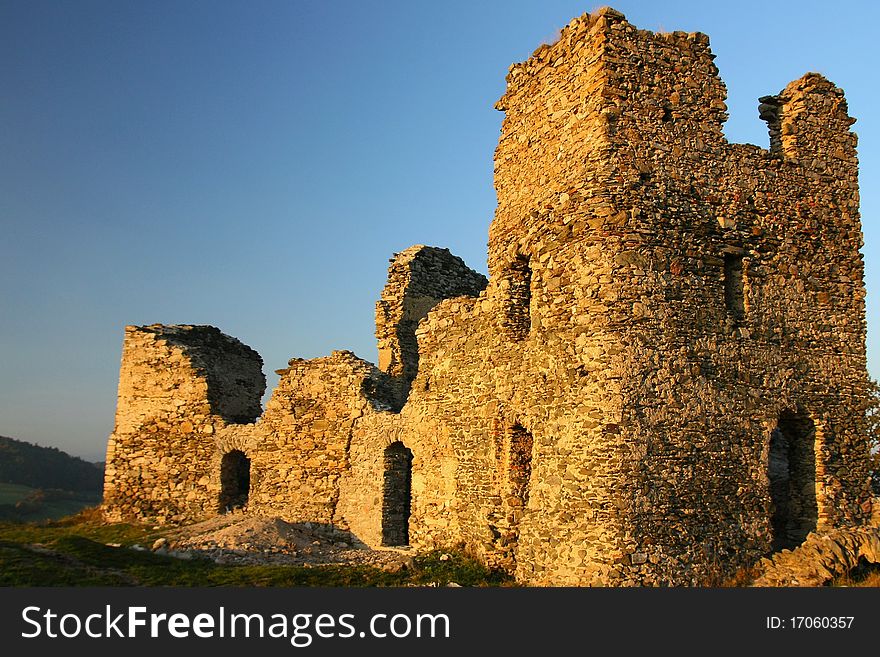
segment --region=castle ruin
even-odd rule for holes
[[[572,20],[553,45],[543,45],[507,75],[507,91],[495,106],[506,114],[495,158],[496,213],[489,232],[489,281],[444,249],[416,246],[395,255],[376,312],[379,367],[342,350],[314,360],[292,359],[263,411],[265,380],[259,354],[211,326],[126,326],[115,429],[108,443],[104,507],[107,517],[163,523],[193,522],[236,508],[340,528],[369,546],[461,547],[531,585],[687,585],[716,581],[774,551],[801,544],[810,533],[863,525],[870,514],[868,458],[865,296],[855,140],[842,91],[818,74],[809,73],[758,105],[770,133],[769,149],[727,142],[725,93],[706,35],[641,31],[608,8]]]

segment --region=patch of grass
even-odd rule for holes
[[[22,485],[0,482],[0,504],[5,505],[13,505],[24,499],[36,491],[36,489]]]
[[[117,586],[126,584],[125,580],[115,573],[92,569],[68,559],[65,555],[41,550],[37,551],[21,544],[0,540],[0,586]]]
[[[367,566],[330,565],[314,566],[271,565],[259,566],[219,565],[208,559],[196,557],[186,560],[129,548],[136,543],[149,548],[162,531],[135,525],[102,523],[98,511],[93,509],[63,520],[36,524],[10,523],[0,524],[0,586],[259,586],[287,587],[302,586],[345,587],[445,586],[451,582],[464,586],[494,586],[512,583],[512,578],[487,568],[475,560],[456,552],[435,552],[415,557],[411,567],[394,573]],[[124,547],[112,547],[106,543],[119,543]]]
[[[31,512],[22,514],[22,520],[27,521],[36,521],[60,519],[77,513],[85,507],[93,505],[100,502],[100,496],[90,496],[87,498],[73,498],[48,500],[42,503]]]
[[[731,576],[727,577],[719,575],[719,576],[710,580],[705,586],[720,588],[728,588],[749,587],[761,573],[756,563],[754,565],[740,568],[734,572]]]
[[[27,522],[57,519],[77,513],[84,508],[101,503],[101,492],[71,491],[52,489],[40,489],[16,484],[0,483],[0,521],[13,522]]]
[[[75,515],[60,519],[33,523],[10,522],[0,523],[0,539],[22,543],[47,543],[66,536],[79,536],[101,543],[118,543],[127,546],[139,543],[149,546],[161,534],[161,530],[153,530],[148,526],[120,523],[108,524],[103,522],[97,508],[88,508]]]
[[[451,552],[435,551],[414,558],[414,566],[410,579],[411,585],[430,585],[445,586],[452,582],[464,586],[492,586],[513,585],[513,578],[501,571],[490,569],[475,559],[459,552]]]

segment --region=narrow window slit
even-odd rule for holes
[[[729,253],[724,255],[724,295],[726,308],[733,316],[737,320],[741,320],[745,318],[744,277],[743,272],[743,256],[739,254],[733,254]]]
[[[508,280],[509,284],[506,313],[506,322],[509,333],[514,340],[524,340],[528,335],[531,329],[532,277],[532,272],[529,260],[526,256],[521,255],[516,257],[510,267]]]

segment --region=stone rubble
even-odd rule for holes
[[[276,517],[262,516],[236,511],[175,530],[169,534],[169,539],[157,539],[165,542],[158,546],[154,545],[152,551],[180,558],[203,557],[220,564],[239,565],[324,565],[335,564],[371,566],[394,572],[412,566],[412,552],[407,549],[370,549],[362,545],[353,545],[342,538],[355,543],[347,533],[314,526],[310,523],[288,523]]]
[[[810,534],[804,543],[793,550],[784,550],[760,561],[757,568],[758,574],[751,586],[764,587],[810,587],[821,586],[836,578],[847,574],[859,565],[862,560],[872,564],[880,564],[880,526],[868,526],[851,529],[835,530],[823,535]]]

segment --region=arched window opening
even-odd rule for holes
[[[382,513],[382,546],[403,546],[409,544],[409,521],[411,509],[411,482],[413,453],[398,440],[385,449],[384,456],[383,504]]]
[[[774,551],[793,548],[803,543],[809,533],[816,530],[818,518],[818,508],[816,490],[815,426],[810,418],[800,415],[782,415],[770,438],[768,462],[768,475],[770,488],[771,510],[772,547]]]
[[[233,450],[223,455],[221,462],[221,492],[219,500],[219,511],[222,513],[247,506],[250,486],[250,460],[241,450]]]

